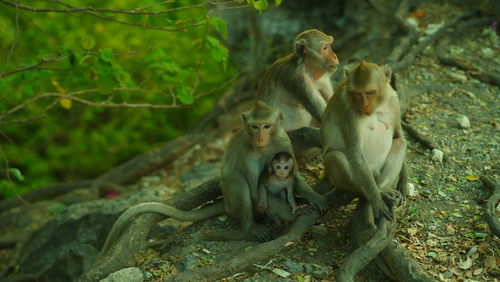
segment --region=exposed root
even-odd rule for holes
[[[500,223],[499,218],[496,212],[496,208],[500,203],[500,187],[497,183],[492,177],[488,176],[481,176],[481,179],[484,185],[490,189],[492,194],[488,200],[486,204],[486,220],[491,230],[496,236],[500,237]]]

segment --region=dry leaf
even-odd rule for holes
[[[487,268],[491,269],[496,267],[496,258],[493,256],[487,256],[485,260],[484,261],[484,266]]]
[[[69,110],[70,108],[71,110],[72,105],[72,101],[69,99],[65,98],[61,98],[60,100],[59,98],[59,102],[62,107]]]
[[[291,246],[295,244],[295,242],[291,241],[290,241],[286,243],[285,244],[284,246],[286,247]]]
[[[478,176],[467,175],[466,178],[467,179],[471,181],[475,181],[479,180],[480,177]]]

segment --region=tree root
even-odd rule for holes
[[[176,159],[181,154],[196,143],[200,141],[202,136],[194,134],[192,135],[187,135],[169,142],[161,147],[146,153],[139,155],[120,165],[112,169],[93,180],[87,180],[74,182],[53,184],[33,190],[19,197],[0,202],[0,213],[4,212],[27,202],[34,202],[43,198],[52,197],[78,189],[94,187],[101,190],[113,188],[125,184],[133,183],[141,177],[150,173],[156,169]]]
[[[77,281],[97,281],[106,277],[111,273],[130,265],[131,256],[144,248],[146,237],[150,230],[156,223],[165,217],[161,215],[152,213],[145,213],[137,216],[135,220],[131,223],[130,227],[123,231],[122,235],[113,247],[106,253],[99,256],[89,268],[85,270],[83,274],[79,277]],[[218,180],[212,180],[198,186],[185,193],[183,193],[166,203],[180,209],[189,210],[205,203],[210,200],[214,200],[221,195],[220,188],[218,184]]]
[[[357,243],[360,247],[348,258],[346,262],[339,271],[343,271],[336,277],[341,281],[352,281],[353,276],[372,259],[374,258],[381,270],[390,278],[399,281],[437,281],[421,268],[421,267],[404,248],[397,243],[392,241],[396,226],[396,217],[391,223],[382,218],[378,225],[375,225],[370,206],[364,201],[360,201],[358,205],[351,221],[352,227],[352,234]],[[360,262],[355,260],[357,259],[363,260]],[[374,250],[368,248],[373,246]],[[385,234],[386,238],[382,238]]]
[[[500,77],[494,73],[488,73],[459,59],[451,57],[440,56],[438,58],[441,64],[456,67],[465,71],[472,77],[484,82],[500,87]]]
[[[424,137],[415,129],[410,125],[407,123],[403,122],[401,123],[403,128],[408,134],[410,136],[426,148],[431,150],[437,148],[434,143],[430,140]]]
[[[349,256],[337,272],[336,279],[341,282],[347,282],[354,281],[354,275],[362,269],[390,244],[395,230],[395,225],[394,223],[383,218],[379,223],[376,229],[376,232],[371,239],[360,246],[353,252]]]
[[[498,217],[496,213],[496,208],[500,203],[500,187],[497,183],[492,177],[488,176],[481,176],[481,179],[484,185],[489,188],[492,194],[488,200],[486,204],[486,220],[491,230],[496,236],[500,237],[500,222]]]
[[[417,56],[425,50],[425,48],[429,46],[443,36],[446,31],[451,28],[454,27],[465,20],[474,16],[478,14],[475,12],[471,13],[463,14],[456,17],[452,20],[443,26],[430,36],[421,42],[415,47],[401,60],[399,62],[390,64],[391,69],[395,72],[402,70],[413,64]]]
[[[262,243],[256,246],[250,252],[240,253],[228,259],[222,263],[215,265],[184,272],[169,278],[168,281],[208,281],[220,279],[228,276],[232,274],[246,270],[253,264],[266,259],[278,253],[287,246],[284,245],[289,242],[298,241],[302,236],[316,221],[321,216],[314,209],[309,213],[300,215],[292,225],[287,233],[271,241]],[[348,203],[352,200],[352,197],[339,190],[335,190],[327,196],[331,208],[339,207]]]

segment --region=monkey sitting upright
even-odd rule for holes
[[[276,109],[280,110],[283,114],[283,127],[291,139],[295,154],[298,154],[310,147],[321,147],[319,129],[310,127],[313,120],[320,122],[328,102],[334,94],[330,78],[337,68],[339,61],[331,46],[334,41],[333,37],[315,29],[302,31],[295,39],[293,45],[293,52],[287,56],[277,60],[268,68],[260,79],[257,94],[257,99]]]
[[[259,200],[257,206],[257,210],[261,213],[266,213],[275,223],[280,224],[281,222],[278,218],[270,216],[267,212],[268,205],[267,192],[277,196],[283,200],[287,201],[293,212],[298,208],[294,197],[294,192],[295,178],[294,180],[295,171],[294,160],[291,154],[287,152],[280,152],[275,155],[269,167],[259,178]]]

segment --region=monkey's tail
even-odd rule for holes
[[[156,213],[179,220],[186,221],[199,221],[226,213],[225,212],[223,200],[214,204],[204,208],[187,211],[181,210],[175,208],[161,203],[155,202],[142,203],[129,208],[117,219],[112,228],[100,253],[102,255],[109,250],[111,244],[115,243],[126,225],[134,216],[144,213]]]

